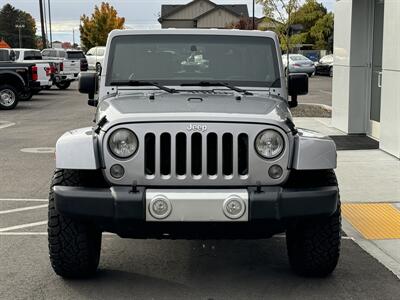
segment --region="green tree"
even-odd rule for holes
[[[11,47],[15,48],[19,48],[19,30],[15,25],[22,25],[21,32],[21,37],[22,47],[27,48],[36,48],[36,25],[35,21],[32,16],[28,13],[24,11],[17,9],[9,4],[5,4],[0,11],[0,38],[4,39]]]
[[[124,29],[125,18],[119,17],[117,12],[115,8],[108,3],[102,1],[100,7],[96,6],[95,7],[94,11],[90,17],[85,15],[81,16],[81,24],[80,28],[81,42],[83,49],[87,50],[93,47],[98,46],[104,46],[107,40],[109,32],[115,29]]]
[[[282,49],[287,50],[289,45],[290,49],[289,27],[293,24],[293,15],[299,8],[300,4],[300,0],[257,0],[257,3],[263,5],[263,10],[266,18],[268,22],[275,22],[275,31],[279,37]]]
[[[323,43],[319,41],[317,46],[315,34],[318,34],[317,29],[326,30],[320,26],[326,23],[322,23],[315,31],[314,29],[314,34],[311,34],[311,29],[327,15],[327,11],[325,7],[320,3],[315,0],[306,0],[306,2],[293,14],[292,21],[295,24],[302,24],[303,28],[302,32],[294,35],[291,38],[292,44],[314,44],[313,49],[326,49],[326,47],[320,48]]]
[[[315,24],[310,30],[310,35],[314,40],[314,49],[326,49],[332,52],[333,50],[333,44],[334,22],[334,17],[333,13],[328,13],[322,18],[318,20]]]

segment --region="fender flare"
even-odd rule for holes
[[[100,168],[100,163],[98,149],[98,139],[96,134],[94,134],[92,127],[87,127],[66,132],[66,133],[59,138],[56,144],[56,168],[61,169],[93,170],[96,170]]]
[[[316,132],[304,129],[298,129],[298,133],[295,137],[294,146],[294,151],[292,168],[298,170],[311,170],[334,169],[337,167],[337,155],[335,142],[329,137]]]
[[[22,76],[15,72],[11,72],[6,70],[0,70],[0,76],[2,75],[6,75],[11,76],[17,79],[24,88],[26,85],[26,84],[23,78],[22,77]]]

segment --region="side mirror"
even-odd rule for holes
[[[97,100],[94,99],[95,93],[97,92],[98,76],[96,72],[86,72],[84,73],[80,73],[79,78],[79,83],[78,88],[80,93],[87,94],[89,99],[88,104],[92,106],[97,106]]]
[[[291,101],[289,102],[289,106],[292,107],[296,107],[298,104],[297,100],[297,96],[301,95],[305,95],[308,94],[309,79],[307,74],[303,73],[292,73],[288,75],[288,93],[290,97],[291,95]]]

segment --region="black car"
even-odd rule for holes
[[[333,75],[333,63],[334,59],[332,54],[330,55],[329,55],[322,57],[316,65],[316,74],[318,74],[329,75],[331,78]]]

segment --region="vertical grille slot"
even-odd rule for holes
[[[191,164],[192,170],[192,175],[196,176],[201,175],[202,171],[202,135],[199,133],[193,133],[191,137],[191,160],[192,166]]]
[[[145,135],[145,152],[144,150],[145,156],[145,174],[148,175],[154,175],[155,173],[155,136],[153,133],[149,133]]]
[[[162,133],[160,137],[160,174],[163,175],[170,175],[171,171],[171,137],[169,133]]]
[[[186,134],[182,133],[178,133],[176,136],[176,171],[177,175],[182,176],[186,174],[186,157],[187,153],[186,144]]]
[[[249,166],[248,147],[248,135],[243,133],[238,136],[238,171],[239,175],[247,175],[249,170]]]
[[[226,132],[223,136],[222,141],[223,147],[222,151],[223,155],[222,170],[224,175],[232,175],[233,171],[233,138],[232,134]]]
[[[216,133],[211,133],[207,135],[207,173],[212,176],[217,174],[218,152],[217,154],[218,148],[217,144],[218,140],[217,135]]]

